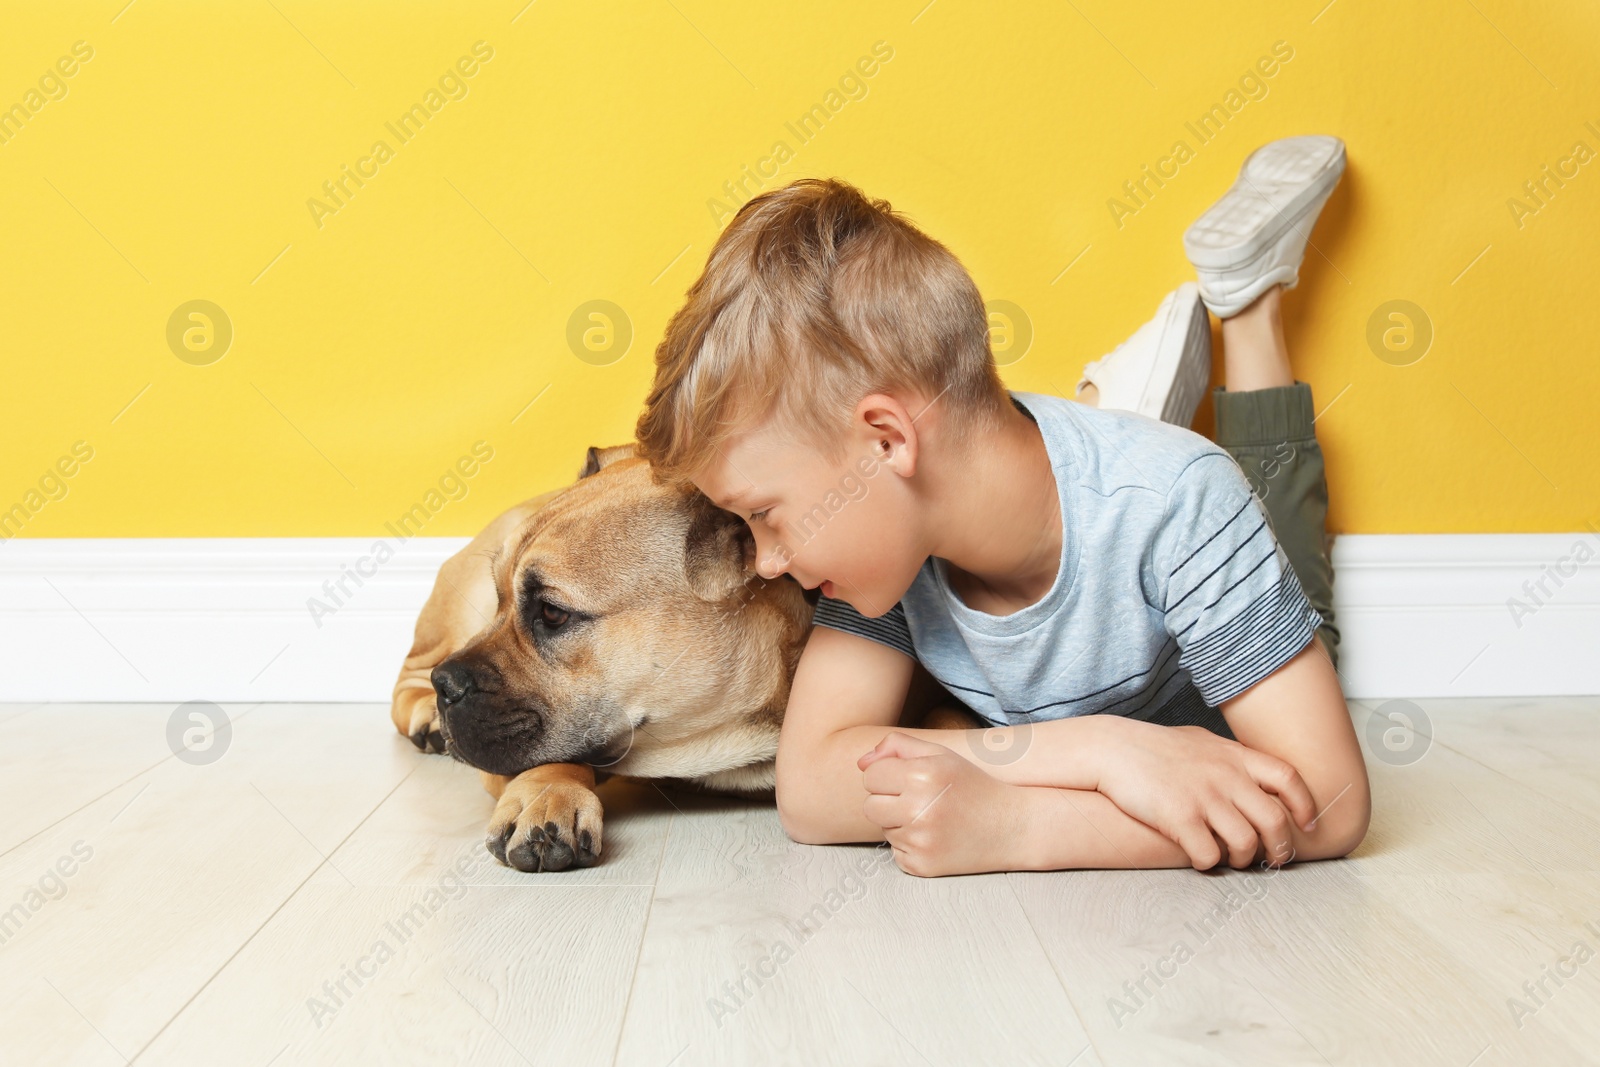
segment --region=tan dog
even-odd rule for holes
[[[594,770],[641,778],[686,780],[717,791],[759,795],[773,790],[775,753],[791,679],[809,629],[816,596],[786,577],[769,582],[753,574],[753,544],[744,522],[695,493],[656,485],[632,444],[591,450],[577,482],[509,509],[441,567],[393,693],[392,719],[422,751],[446,752],[482,771],[486,788],[499,800],[489,825],[487,847],[499,860],[523,871],[552,871],[599,862],[602,820]],[[913,717],[950,697],[920,669],[905,711]],[[937,725],[971,725],[958,714],[941,716]]]

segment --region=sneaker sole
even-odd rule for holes
[[[1196,354],[1187,364],[1181,364],[1163,414],[1163,421],[1188,427],[1211,379],[1211,331],[1209,315],[1196,290],[1185,349]]]
[[[1156,357],[1140,390],[1136,411],[1166,422],[1187,426],[1210,375],[1210,332],[1209,321],[1196,284],[1188,281],[1177,290],[1162,320],[1160,335],[1156,344]],[[1154,409],[1152,392],[1165,389],[1166,397],[1158,413]],[[1183,354],[1199,349],[1199,355],[1185,363]]]
[[[1211,366],[1211,338],[1209,318],[1195,283],[1186,283],[1179,289],[1179,297],[1174,301],[1175,313],[1164,331],[1158,354],[1156,380],[1171,381],[1160,416],[1161,421],[1188,428],[1210,378]],[[1187,352],[1192,358],[1183,359]]]
[[[1262,147],[1247,158],[1233,186],[1184,233],[1184,249],[1191,263],[1198,268],[1223,271],[1246,266],[1269,251],[1284,233],[1325,202],[1344,172],[1346,161],[1345,145],[1337,138],[1312,136],[1282,140]],[[1241,243],[1225,232],[1219,232],[1219,223],[1240,210],[1243,199],[1254,213],[1264,199],[1271,214],[1251,225],[1249,237]],[[1299,186],[1282,204],[1269,195],[1274,186],[1281,189],[1286,183]]]
[[[1298,283],[1299,266],[1290,271],[1265,269],[1264,265],[1277,255],[1276,240],[1262,248],[1250,259],[1225,268],[1207,268],[1208,275],[1206,295],[1214,304],[1230,305],[1254,289],[1257,295],[1272,284],[1281,284],[1286,288],[1294,288]],[[1306,215],[1315,214],[1321,206],[1321,201],[1313,203]]]

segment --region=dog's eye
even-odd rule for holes
[[[558,628],[569,621],[570,613],[544,602],[540,607],[540,618],[545,625],[551,628]]]

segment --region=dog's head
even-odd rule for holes
[[[745,522],[694,492],[657,485],[632,445],[591,450],[577,482],[549,496],[503,545],[493,564],[499,608],[480,634],[432,671],[442,731],[454,756],[485,771],[508,776],[551,762],[585,763],[625,774],[651,775],[666,766],[673,776],[691,777],[704,753],[725,745],[727,732],[758,732],[774,746],[788,687],[810,617],[809,597],[789,578],[766,582],[753,572],[753,545]]]

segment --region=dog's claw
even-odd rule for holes
[[[578,835],[578,848],[576,854],[576,864],[580,867],[590,867],[596,865],[599,861],[599,855],[594,851],[593,838],[589,831],[585,830]]]
[[[506,847],[516,828],[515,823],[510,823],[503,830],[496,832],[492,827],[486,839],[486,848],[501,864],[508,864]]]
[[[409,735],[409,739],[418,750],[425,753],[432,753],[443,754],[447,747],[444,737],[435,724],[428,724]]]

